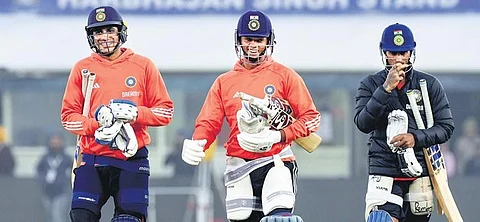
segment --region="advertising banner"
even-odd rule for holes
[[[480,12],[480,0],[39,0],[39,5],[38,12],[45,14],[58,14],[62,15],[79,14],[86,14],[93,8],[102,5],[110,5],[115,7],[124,14],[153,15],[204,15],[208,14],[233,15],[237,15],[247,10],[255,9],[263,11],[271,15],[275,14],[288,15],[334,15],[357,14],[436,14]]]

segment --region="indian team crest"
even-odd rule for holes
[[[260,27],[259,16],[257,15],[251,15],[250,18],[250,22],[249,20],[248,26],[249,30],[253,31],[257,31]]]
[[[416,89],[411,90],[412,94],[413,93],[416,103],[420,103],[418,102],[422,101],[422,96],[420,90]]]
[[[135,77],[131,76],[130,76],[126,78],[125,81],[125,85],[130,88],[132,88],[136,86],[137,81]]]
[[[96,17],[95,17],[98,22],[101,22],[105,20],[106,18],[105,10],[104,8],[100,8],[96,10]]]
[[[271,96],[275,93],[276,89],[273,85],[267,85],[264,87],[264,91],[266,95]]]
[[[404,39],[402,30],[395,30],[394,32],[394,36],[393,40],[394,44],[398,46],[402,46],[403,45],[405,41]]]

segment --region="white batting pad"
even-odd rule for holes
[[[263,211],[266,216],[269,213],[273,210],[279,208],[293,208],[295,201],[295,195],[293,191],[293,184],[290,171],[284,164],[279,155],[273,155],[275,166],[270,169],[267,174],[265,179],[263,188],[262,193],[262,201]]]
[[[227,219],[232,220],[245,220],[249,218],[254,208],[255,201],[255,197],[253,195],[253,189],[251,183],[251,179],[248,173],[246,176],[230,184],[226,185],[226,203]],[[232,157],[227,160],[227,165],[234,165],[236,166],[245,164],[246,161],[240,158]]]

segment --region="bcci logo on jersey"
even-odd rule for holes
[[[125,85],[130,88],[132,88],[136,86],[137,81],[135,77],[131,76],[130,76],[126,78],[125,81]]]
[[[412,89],[414,90],[411,90],[407,93],[412,93],[414,96],[415,102],[417,103],[418,107],[418,109],[422,111],[423,109],[424,111],[424,107],[422,103],[422,105],[418,104],[423,100],[421,91],[417,89]],[[411,105],[410,104],[406,104],[406,109],[411,109]]]

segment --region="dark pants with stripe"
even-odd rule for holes
[[[82,156],[85,164],[77,168],[74,172],[76,176],[74,184],[71,209],[84,209],[93,213],[98,220],[101,216],[101,208],[111,196],[114,198],[115,210],[115,215],[123,214],[127,214],[135,216],[139,218],[146,218],[147,214],[148,202],[149,161],[147,160],[148,152],[147,148],[143,148],[138,151],[136,155],[130,158],[126,161],[106,157],[87,155]]]

